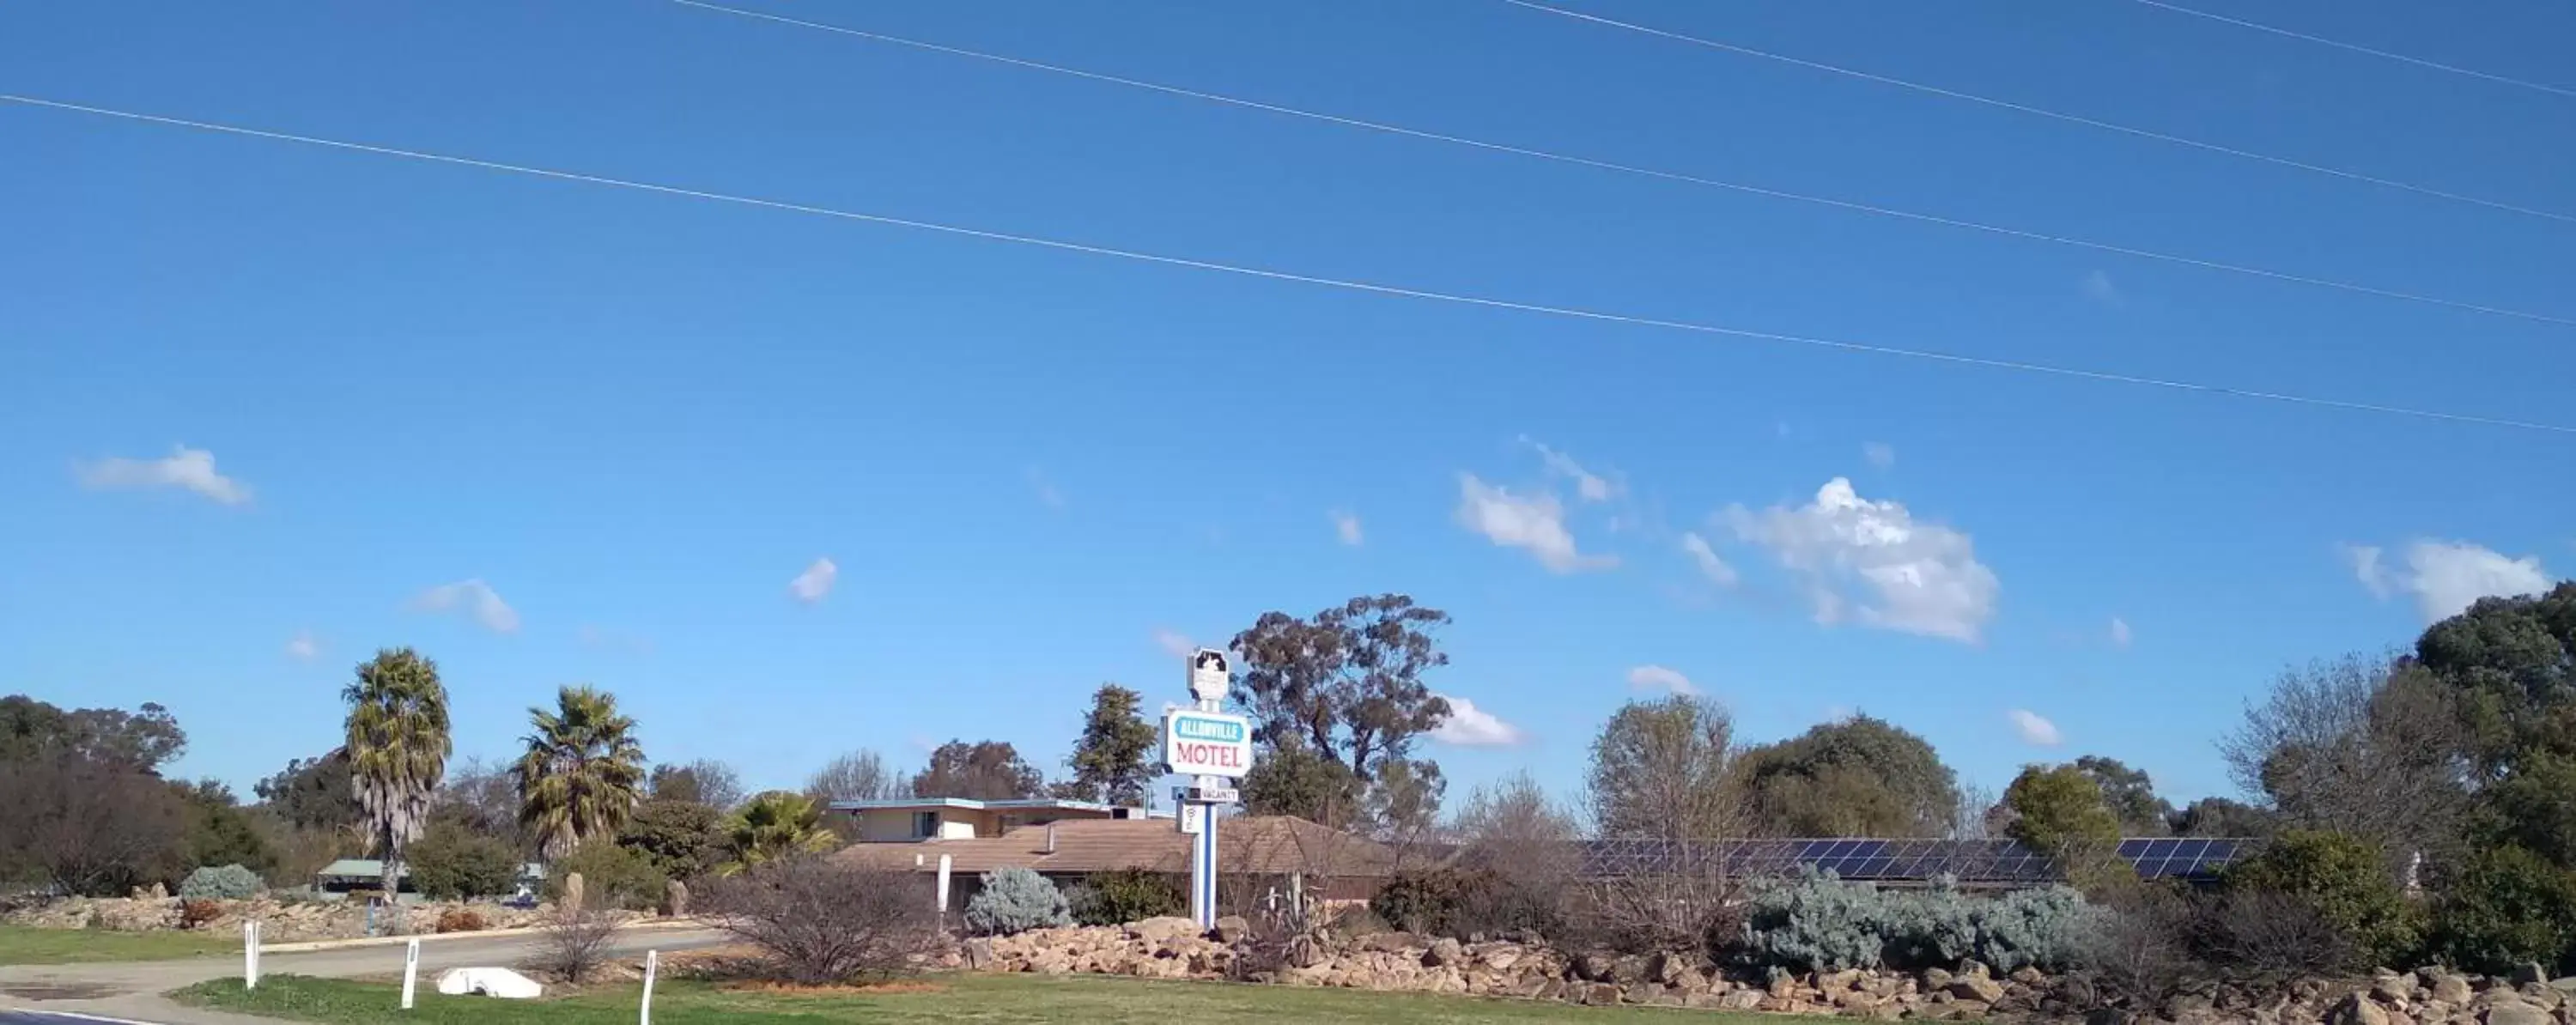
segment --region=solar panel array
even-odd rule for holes
[[[1970,884],[2038,885],[2063,879],[2050,858],[2010,840],[1957,840],[1832,838],[1722,841],[1615,840],[1585,843],[1586,875],[1671,874],[1784,875],[1808,864],[1846,880],[1881,882],[1926,881],[1946,875]],[[2121,841],[2117,853],[2144,878],[2207,881],[2242,853],[2250,853],[2254,841],[2231,838],[2134,838]]]

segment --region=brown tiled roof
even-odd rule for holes
[[[1054,822],[1055,851],[1047,852],[1049,826],[1022,826],[996,837],[897,843],[859,843],[847,848],[837,857],[879,866],[934,871],[941,854],[949,855],[953,873],[979,873],[1014,865],[1053,875],[1076,875],[1124,868],[1179,873],[1189,871],[1189,836],[1180,833],[1171,819],[1093,819]],[[1380,843],[1286,815],[1222,819],[1218,847],[1221,874],[1352,876],[1379,877],[1391,873],[1395,852]]]

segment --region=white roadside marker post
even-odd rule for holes
[[[658,950],[648,950],[645,961],[639,1017],[639,1025],[651,1025],[651,1007],[653,990],[658,972]]]
[[[404,972],[400,1004],[401,1009],[407,1011],[413,1009],[415,1002],[416,984],[420,945],[420,939],[412,938],[406,944]]]
[[[259,978],[260,922],[256,920],[244,922],[244,982],[246,990],[255,989]]]
[[[942,854],[939,858],[937,870],[936,893],[938,919],[942,933],[946,930],[948,909],[952,875],[952,855]]]

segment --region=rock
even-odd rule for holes
[[[2543,983],[2526,983],[2517,991],[2522,1000],[2545,1010],[2555,1010],[2565,1003],[2565,994]]]
[[[966,941],[962,946],[963,965],[967,970],[976,971],[989,970],[996,961],[993,939],[987,938],[974,938]]]
[[[1621,990],[1617,985],[1606,982],[1596,982],[1579,988],[1573,992],[1580,992],[1580,1002],[1591,1006],[1614,1006],[1620,1002]]]
[[[2576,975],[2552,980],[2547,984],[2552,988],[2558,990],[2563,993],[2576,994]]]
[[[563,883],[561,896],[558,901],[558,908],[567,914],[578,913],[585,905],[586,887],[583,875],[579,872],[567,872]]]
[[[1230,946],[1243,941],[1251,936],[1251,925],[1243,916],[1224,916],[1217,919],[1209,937],[1216,942]]]
[[[1643,977],[1664,985],[1679,985],[1687,974],[1696,974],[1687,956],[1673,953],[1657,953],[1648,958],[1643,968]]]
[[[512,970],[488,967],[469,967],[448,970],[440,975],[436,982],[437,992],[447,995],[481,995],[511,999],[533,999],[542,995],[542,985]]]
[[[1461,944],[1453,938],[1442,937],[1430,945],[1421,956],[1421,963],[1427,967],[1455,966],[1465,963],[1466,956]]]
[[[2004,986],[1980,974],[1955,979],[1948,988],[1948,992],[1959,1001],[1974,1001],[1982,1004],[1991,1005],[2001,1000],[2005,994]]]
[[[1990,1007],[1985,1003],[1967,1000],[1956,1000],[1950,1003],[1928,1006],[1921,1016],[1930,1020],[1943,1021],[1979,1021],[1987,1018]]]
[[[1719,1007],[1729,1010],[1746,1011],[1755,1009],[1766,999],[1766,995],[1762,990],[1750,988],[1740,988],[1727,991],[1719,997]]]
[[[2327,1011],[2324,1020],[2327,1025],[2390,1025],[2387,1013],[2375,1003],[2356,991],[2347,995]]]
[[[2033,967],[2025,966],[2012,972],[2008,977],[2013,982],[2035,987],[2044,985],[2047,981],[2045,975]]]
[[[2508,978],[2509,984],[2516,987],[2534,983],[2544,983],[2551,977],[2543,967],[2535,963],[2526,963],[2515,966]]]
[[[665,917],[684,917],[688,914],[689,892],[685,883],[676,879],[667,882],[661,912]]]
[[[2467,980],[2458,975],[2445,973],[2430,981],[2430,999],[2454,1006],[2463,1005],[2469,1002],[2473,994]]]
[[[2411,982],[2405,976],[2383,976],[2374,980],[2370,993],[2375,1000],[2393,1007],[2405,1007],[2411,1002],[2413,990]]]
[[[1946,990],[1954,978],[1951,972],[1939,968],[1926,968],[1921,976],[1923,990],[1927,992]]]
[[[1125,938],[1158,943],[1180,937],[1197,937],[1201,931],[1196,921],[1189,918],[1169,916],[1146,919],[1124,926]]]
[[[2480,1020],[2485,1025],[2556,1025],[2556,1019],[2549,1011],[2524,1002],[2500,1000],[2488,1008]]]
[[[1641,1005],[1657,1003],[1666,990],[1660,985],[1650,981],[1640,980],[1625,984],[1620,989],[1620,1002]]]

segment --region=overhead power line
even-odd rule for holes
[[[1299,108],[1189,88],[695,0],[669,0],[678,5],[929,52],[977,60],[1172,96],[1331,124],[1344,127],[1635,176],[1908,221],[2291,283],[2528,321],[2576,327],[2576,318],[2439,297],[2430,295],[1969,220],[1545,150]]]
[[[2420,67],[2569,98],[2576,98],[2576,89],[2568,88],[2459,66],[2384,50],[2156,0],[2132,0],[2140,4],[2172,12]]]
[[[1800,335],[1516,301],[1241,265],[635,180],[81,104],[24,95],[0,94],[0,102],[149,124],[355,152],[931,232],[948,235],[1369,294],[1742,339],[1845,352],[2341,410],[2562,434],[2576,434],[2576,426],[2224,386],[2190,381]]]
[[[2567,223],[2576,223],[2576,214],[2541,209],[2253,151],[2061,111],[1863,71],[1524,0],[1500,0],[1522,8],[1695,45],[2042,118],[2391,189],[2444,200]]]

